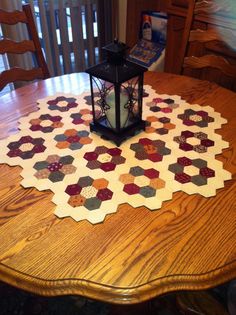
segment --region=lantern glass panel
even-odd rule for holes
[[[133,124],[141,119],[141,107],[139,95],[140,83],[139,77],[135,77],[125,82],[117,84],[102,80],[96,77],[92,77],[94,103],[95,117],[96,123],[102,124],[105,127],[110,128],[114,130],[118,130],[123,129]],[[120,124],[118,127],[117,122],[117,115],[121,116],[119,120]]]

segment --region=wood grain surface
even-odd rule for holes
[[[104,301],[120,304],[138,303],[167,292],[179,290],[195,290],[213,287],[236,277],[236,196],[236,186],[235,182],[236,166],[235,162],[236,152],[236,94],[207,81],[201,81],[187,77],[164,73],[146,73],[145,83],[151,85],[159,93],[177,94],[189,102],[212,106],[228,120],[228,124],[217,131],[231,146],[216,158],[223,161],[224,168],[233,174],[233,179],[226,182],[224,188],[218,190],[215,197],[205,198],[199,195],[188,195],[182,192],[175,193],[172,200],[164,203],[160,210],[150,211],[142,207],[135,209],[124,203],[115,215],[107,216],[103,224],[93,225],[86,221],[76,222],[69,218],[58,219],[53,213],[55,206],[50,200],[52,192],[48,191],[40,192],[33,188],[25,189],[20,186],[20,167],[10,167],[4,164],[0,166],[0,279],[14,286],[39,294],[48,296],[70,294],[77,294]],[[19,89],[0,98],[0,138],[17,132],[17,118],[36,110],[36,100],[61,91],[66,92],[79,93],[88,88],[88,77],[84,74],[71,74],[42,81]]]

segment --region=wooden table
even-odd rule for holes
[[[143,207],[133,209],[127,204],[121,205],[117,214],[106,217],[104,223],[93,225],[86,221],[76,222],[69,218],[60,220],[53,213],[55,205],[49,200],[53,194],[49,191],[40,192],[33,188],[25,189],[20,186],[20,167],[10,167],[6,165],[0,165],[1,178],[0,183],[0,279],[12,285],[38,294],[50,296],[55,295],[76,294],[118,304],[125,304],[141,302],[164,293],[179,290],[194,290],[212,287],[232,279],[236,277],[236,185],[235,181],[236,167],[236,94],[211,83],[169,74],[147,73],[144,82],[151,85],[160,93],[177,94],[189,102],[212,106],[229,121],[218,131],[231,146],[216,158],[223,161],[225,169],[233,173],[233,179],[225,183],[225,188],[218,190],[216,197],[206,198],[199,195],[188,195],[182,192],[175,193],[172,200],[164,203],[160,210],[151,212]],[[88,87],[88,76],[81,74],[72,74],[32,84],[0,98],[0,135],[4,137],[16,131],[18,118],[36,109],[36,100],[59,91],[77,93],[81,92]]]

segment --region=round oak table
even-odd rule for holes
[[[213,287],[236,277],[236,185],[235,181],[236,167],[236,94],[215,84],[186,77],[163,73],[146,73],[145,84],[150,84],[158,93],[177,94],[190,103],[213,106],[229,122],[217,131],[231,145],[216,158],[223,161],[224,168],[233,174],[233,178],[225,183],[225,187],[218,190],[215,197],[205,198],[199,195],[188,195],[182,192],[174,193],[172,201],[164,202],[160,210],[152,212],[143,207],[133,208],[127,204],[121,205],[116,215],[108,216],[102,224],[93,225],[86,221],[76,222],[70,218],[60,219],[53,214],[55,206],[51,201],[52,194],[49,190],[41,192],[34,188],[26,189],[21,186],[20,167],[10,167],[5,164],[0,164],[0,280],[22,289],[42,295],[49,296],[71,294],[76,294],[116,304],[130,304],[148,300],[163,293],[181,290],[195,290]],[[16,132],[18,118],[36,110],[36,100],[60,92],[80,93],[89,87],[88,75],[84,74],[70,74],[31,84],[10,93],[0,98],[0,132],[1,138]]]

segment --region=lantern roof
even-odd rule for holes
[[[94,76],[103,80],[108,81],[112,83],[122,83],[132,78],[140,75],[144,73],[147,69],[143,67],[125,59],[125,53],[128,47],[127,45],[115,39],[112,43],[102,48],[106,53],[106,61],[105,61],[86,70],[86,72]]]
[[[110,63],[107,61],[104,62],[94,66],[85,71],[93,76],[94,76],[103,80],[108,81],[112,83],[122,83],[132,78],[140,75],[144,73],[147,69],[141,66],[129,61],[125,60],[120,64],[116,65],[117,64]]]
[[[128,46],[127,45],[123,43],[118,41],[118,39],[113,39],[115,40],[111,43],[107,45],[102,48],[104,51],[116,53],[124,53],[128,48]]]

